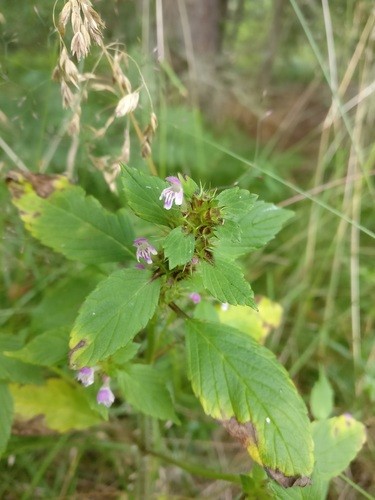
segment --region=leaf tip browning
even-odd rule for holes
[[[248,451],[253,460],[263,467],[263,463],[258,450],[258,441],[257,432],[255,427],[252,422],[240,423],[236,418],[232,417],[228,420],[224,420],[221,422],[230,435],[239,441]]]
[[[261,458],[258,447],[258,442],[257,431],[253,423],[249,421],[241,424],[236,418],[233,417],[228,420],[221,421],[224,427],[229,433],[233,437],[239,441],[247,450],[253,460],[263,467],[269,477],[285,488],[296,487],[294,486],[304,487],[311,484],[311,479],[306,476],[297,475],[289,476],[286,475],[278,469],[273,469],[266,466]]]
[[[293,476],[287,476],[277,469],[272,469],[267,467],[263,467],[270,478],[274,480],[281,486],[285,488],[296,487],[296,486],[300,487],[304,487],[308,486],[312,484],[312,482],[310,478],[306,476],[301,476],[297,475]]]
[[[58,191],[66,188],[70,183],[66,176],[58,175],[50,175],[12,170],[7,173],[6,182],[9,190],[14,200],[21,198],[27,191],[33,191],[41,198],[47,198],[56,191]]]

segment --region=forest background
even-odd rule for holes
[[[105,22],[104,39],[108,48],[118,46],[125,56],[126,76],[134,89],[141,89],[135,129],[119,119],[107,121],[119,99],[111,91],[112,75],[106,70],[102,48],[93,46],[89,56],[77,66],[94,84],[80,87],[80,111],[62,108],[59,82],[51,78],[59,56],[59,40],[54,23],[64,2],[3,0],[0,7],[0,164],[2,180],[12,168],[47,174],[66,174],[109,209],[118,209],[118,198],[114,189],[119,161],[144,170],[156,169],[161,178],[181,171],[215,188],[237,184],[280,206],[294,210],[294,217],[266,250],[254,253],[243,262],[254,290],[283,306],[283,320],[268,336],[265,342],[287,369],[308,404],[316,381],[326,384],[333,402],[332,415],[349,412],[367,426],[367,443],[349,469],[331,484],[331,498],[362,498],[365,492],[373,493],[375,372],[374,307],[374,134],[375,124],[374,75],[375,12],[371,1],[281,0],[254,2],[244,0],[162,1],[95,1],[94,6]],[[244,450],[192,404],[179,431],[165,429],[164,446],[183,456],[196,468],[166,462],[162,452],[146,457],[132,445],[131,434],[139,423],[129,410],[126,420],[114,419],[96,429],[64,435],[58,441],[37,427],[19,425],[9,443],[7,461],[1,460],[0,497],[9,498],[64,498],[68,494],[83,498],[116,498],[129,492],[189,497],[235,498],[236,486],[199,475],[199,464],[234,471],[250,469],[251,463]],[[79,267],[46,249],[26,232],[3,181],[0,186],[2,244],[1,248],[0,329],[4,332],[21,331],[44,321],[45,329],[68,315],[74,317],[91,278],[77,286],[77,297],[64,296],[68,281],[74,280]],[[150,95],[158,126],[145,146],[145,131],[150,124]],[[51,293],[60,296],[57,310],[49,310]],[[121,407],[113,411],[121,416]]]

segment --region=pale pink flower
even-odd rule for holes
[[[137,261],[140,262],[141,259],[145,260],[147,264],[152,264],[152,259],[151,255],[157,255],[157,250],[150,244],[146,238],[137,238],[139,239],[134,240],[134,245],[137,249],[136,254]]]
[[[183,190],[182,185],[180,181],[177,177],[172,176],[165,178],[171,185],[163,190],[159,199],[160,200],[164,199],[164,208],[168,210],[172,208],[173,202],[178,206],[182,205],[183,201]]]
[[[83,386],[87,387],[88,386],[92,385],[94,382],[94,375],[95,371],[94,368],[88,367],[84,367],[79,370],[79,371],[77,375],[77,380],[81,382]]]
[[[189,297],[193,302],[195,304],[199,304],[201,301],[201,297],[199,293],[195,292],[194,292],[190,294]]]
[[[108,377],[104,377],[103,380],[103,384],[101,388],[99,390],[97,394],[97,402],[98,404],[102,404],[107,407],[107,408],[111,406],[115,400],[115,396],[110,388],[110,378]]]

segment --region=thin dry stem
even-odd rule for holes
[[[158,61],[162,63],[165,59],[165,53],[164,34],[163,17],[163,13],[162,0],[156,0],[156,27],[157,43],[157,47]]]
[[[359,258],[360,238],[360,234],[357,226],[353,225],[351,229],[350,262],[351,294],[352,341],[354,369],[357,374],[362,362],[361,343],[360,297],[360,263]],[[355,138],[360,145],[363,141],[363,125],[365,122],[368,108],[363,100],[357,108],[354,132]],[[358,178],[354,184],[354,190],[352,206],[352,217],[355,222],[360,223],[362,196],[362,178]],[[361,88],[359,93],[368,86],[368,82],[371,78],[371,71],[373,59],[372,52],[373,44],[371,39],[365,51],[366,56],[362,74],[361,84]],[[356,154],[351,154],[352,162],[352,172],[355,174],[361,169]],[[359,381],[359,377],[356,377],[356,394],[359,395],[360,388]]]
[[[179,13],[180,16],[186,55],[188,63],[189,73],[190,78],[191,82],[197,81],[197,77],[198,73],[197,68],[194,52],[193,44],[189,21],[188,15],[185,3],[183,0],[177,0]],[[197,94],[194,90],[194,84],[192,87],[192,101],[194,104],[198,104],[198,99]]]
[[[68,153],[67,158],[67,163],[66,174],[68,178],[68,179],[72,179],[74,174],[75,163],[79,145],[79,136],[80,135],[76,134],[72,136],[71,143]]]
[[[333,32],[332,23],[328,1],[329,0],[322,0],[323,15],[326,35],[329,65],[330,76],[331,86],[333,93],[337,92],[338,83],[337,72],[337,63]]]
[[[17,167],[24,172],[29,172],[29,170],[23,162],[14,151],[5,141],[0,135],[0,148],[2,148],[4,152]]]

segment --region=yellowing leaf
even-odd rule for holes
[[[318,421],[312,423],[312,431],[315,444],[315,449],[316,469],[320,476],[325,479],[330,479],[341,473],[355,457],[366,441],[366,433],[364,425],[348,414],[326,420]]]
[[[249,335],[262,344],[272,328],[278,327],[281,322],[283,310],[280,304],[276,303],[265,297],[262,297],[257,300],[258,312],[246,306],[236,306],[230,305],[225,310],[220,307],[218,311],[220,322],[233,327]]]
[[[123,262],[129,259],[134,259],[133,238],[133,231],[125,211],[121,210],[115,214],[105,210],[95,198],[87,196],[81,187],[70,185],[67,179],[62,176],[26,175],[18,173],[9,179],[9,186],[15,206],[19,209],[21,218],[32,235],[44,244],[70,259],[79,261],[88,264],[96,264],[110,262]]]
[[[330,480],[345,470],[360,450],[366,439],[366,434],[364,425],[356,420],[349,414],[345,414],[341,416],[322,420],[311,423],[312,432],[314,443],[314,451],[315,465],[312,477],[312,484],[302,488],[295,488],[286,490],[280,486],[274,483],[269,486],[278,500],[324,500],[327,495]]]
[[[84,429],[100,423],[101,419],[98,413],[94,412],[90,407],[81,387],[76,387],[60,379],[49,379],[45,385],[20,385],[14,384],[10,386],[11,392],[14,402],[14,413],[24,419],[30,419],[38,415],[44,415],[46,426],[52,430],[63,432]]]

